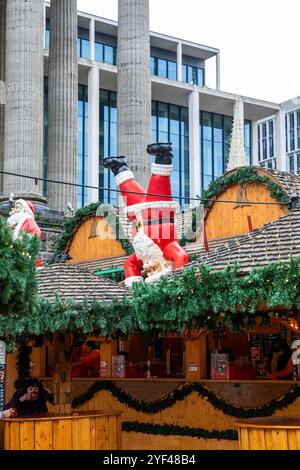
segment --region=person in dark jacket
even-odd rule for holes
[[[34,379],[28,379],[26,382],[24,387],[16,391],[13,396],[11,400],[5,405],[4,410],[14,408],[16,411],[17,416],[21,416],[32,415],[39,413],[47,413],[48,411],[45,400],[44,400],[41,386],[38,380]]]
[[[291,359],[292,353],[290,348],[285,340],[281,338],[276,338],[271,345],[271,349],[267,364],[267,371],[268,373],[267,378],[271,380],[292,380],[293,376],[293,364]]]

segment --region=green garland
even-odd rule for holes
[[[285,319],[296,316],[300,306],[300,260],[296,258],[287,263],[272,263],[260,269],[254,269],[245,276],[241,276],[237,267],[229,267],[221,271],[213,271],[206,266],[182,271],[182,276],[174,275],[168,278],[164,277],[156,284],[135,284],[131,296],[111,303],[102,303],[95,300],[91,303],[85,301],[80,304],[75,303],[72,299],[62,301],[57,297],[53,302],[40,297],[33,312],[19,319],[12,315],[0,315],[0,338],[5,340],[9,347],[13,347],[16,341],[20,342],[30,338],[39,338],[44,335],[50,335],[58,331],[68,331],[81,333],[85,335],[92,333],[102,336],[124,335],[138,331],[148,332],[152,334],[159,332],[175,332],[182,335],[186,328],[197,330],[203,328],[212,332],[220,323],[228,326],[232,332],[242,329],[252,330],[257,315],[261,316],[264,324],[268,324],[273,314]],[[261,312],[256,309],[265,301],[268,312]]]
[[[159,400],[151,402],[147,402],[134,399],[132,396],[125,392],[113,382],[109,381],[96,381],[90,388],[72,400],[72,407],[77,408],[93,398],[95,394],[103,390],[108,391],[120,402],[137,411],[149,414],[153,414],[158,413],[172,406],[178,401],[182,401],[192,393],[195,392],[202,398],[206,398],[209,403],[215,408],[222,411],[225,414],[237,418],[249,418],[270,416],[278,410],[282,409],[293,403],[300,395],[300,386],[293,387],[279,398],[261,406],[248,409],[234,406],[229,404],[218,396],[213,392],[209,390],[200,383],[196,382],[192,383],[187,383],[171,392],[165,397]]]
[[[156,435],[173,436],[182,436],[200,438],[206,439],[229,440],[238,440],[238,435],[237,431],[233,430],[217,431],[218,430],[209,431],[204,429],[198,428],[194,428],[171,425],[166,425],[168,424],[161,425],[149,423],[140,423],[136,421],[132,422],[122,422],[122,431],[128,432],[132,432]]]
[[[261,184],[265,186],[269,189],[272,198],[281,203],[288,203],[290,199],[286,192],[279,184],[274,182],[267,176],[260,176],[255,168],[249,166],[249,167],[238,168],[238,169],[211,182],[207,190],[203,191],[203,195],[202,199],[206,200],[204,203],[207,208],[211,202],[207,201],[213,199],[221,193],[228,187],[234,184],[240,184],[243,188],[250,184]]]
[[[104,213],[108,224],[111,228],[115,227],[115,231],[116,239],[120,241],[122,247],[126,252],[129,255],[133,253],[133,249],[130,241],[126,238],[118,217],[112,205],[97,203],[93,203],[85,207],[77,210],[72,218],[68,218],[65,222],[63,228],[62,227],[63,232],[56,242],[54,257],[54,260],[63,253],[65,252],[79,225],[89,218],[96,215],[97,210],[101,205],[102,215]]]
[[[231,331],[238,331],[242,328],[250,330],[255,324],[255,318],[257,314],[263,317],[263,321],[267,324],[279,305],[278,316],[285,318],[289,315],[296,316],[300,306],[300,258],[294,258],[288,263],[273,263],[259,269],[254,269],[245,276],[241,276],[237,266],[229,267],[221,271],[213,271],[209,267],[201,265],[192,269],[184,270],[178,275],[163,277],[156,284],[135,284],[133,288],[133,296],[132,305],[141,330],[146,331],[173,332],[182,334],[185,328],[195,329],[204,328],[208,331],[214,330],[220,320],[223,325],[228,325]],[[259,312],[257,308],[266,302],[268,313]]]
[[[133,312],[129,299],[108,303],[104,303],[94,300],[91,304],[85,301],[80,304],[76,303],[71,299],[62,302],[58,297],[52,302],[43,298],[39,299],[38,307],[33,314],[20,319],[16,319],[10,316],[6,316],[0,315],[0,338],[4,338],[12,351],[15,346],[15,342],[23,341],[27,338],[32,339],[48,336],[50,339],[53,332],[62,331],[78,332],[84,335],[93,334],[100,336],[113,336],[117,333],[121,335],[138,330],[138,324]]]

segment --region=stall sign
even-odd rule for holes
[[[189,372],[198,372],[198,364],[194,362],[192,362],[191,364],[190,362],[189,369],[188,367]]]
[[[229,354],[225,353],[212,353],[211,356],[211,379],[220,380],[229,380]]]
[[[115,356],[112,356],[112,377],[117,378],[124,378],[125,376],[125,356],[123,355],[119,355]]]

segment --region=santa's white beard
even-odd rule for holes
[[[24,214],[20,213],[13,213],[7,220],[7,222],[9,226],[13,227],[18,224],[18,223],[24,216]]]
[[[23,211],[12,214],[7,220],[8,225],[13,228],[13,238],[15,239],[19,238],[22,226],[27,219],[32,219],[33,217],[25,211]]]

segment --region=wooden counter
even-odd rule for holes
[[[82,411],[74,412],[70,415],[59,416],[52,414],[39,414],[34,416],[10,418],[4,420],[4,450],[117,450],[121,449],[121,424],[120,419],[121,411],[107,410],[109,411]]]
[[[245,420],[237,421],[239,440],[239,446],[240,450],[300,450],[300,414],[298,417],[292,416],[277,416],[262,418],[254,418]]]

